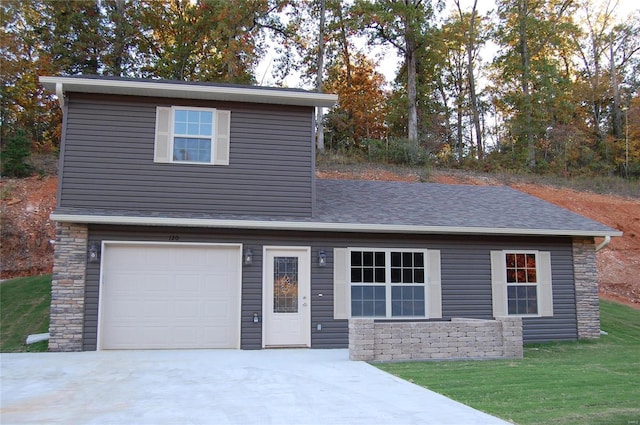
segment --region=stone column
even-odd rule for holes
[[[502,336],[504,353],[503,354],[504,358],[512,358],[519,359],[523,358],[524,353],[523,346],[523,336],[522,317],[501,317],[496,320],[502,323]]]
[[[374,319],[349,319],[349,356],[350,360],[363,361],[371,361],[375,359],[374,348]]]
[[[51,296],[50,323],[49,330],[50,334],[49,351],[82,351],[82,346],[84,311],[88,233],[88,227],[84,224],[62,223],[57,223]]]
[[[594,240],[590,238],[581,239],[575,238],[572,245],[573,251],[574,276],[576,297],[577,323],[578,339],[588,339],[599,338],[600,334],[600,322],[598,288],[595,247]]]

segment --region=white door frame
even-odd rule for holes
[[[268,288],[271,285],[272,277],[267,275],[268,265],[268,252],[289,252],[293,251],[302,255],[307,260],[300,263],[299,271],[299,283],[307,283],[306,289],[299,285],[299,297],[306,297],[306,299],[299,300],[299,304],[304,314],[303,319],[305,329],[304,338],[300,345],[294,345],[297,347],[303,346],[311,348],[311,247],[305,246],[263,246],[263,280],[262,297],[263,301],[262,306],[262,348],[266,348],[266,332],[269,325],[267,318],[269,305],[267,294],[269,293]]]
[[[187,246],[220,247],[237,248],[239,253],[237,264],[239,272],[238,291],[238,299],[240,300],[239,313],[239,330],[235,348],[239,349],[241,344],[242,322],[241,324],[242,316],[242,259],[243,245],[238,243],[211,243],[189,242],[140,241],[128,240],[123,241],[115,240],[104,240],[101,244],[101,254],[99,276],[97,328],[97,332],[96,351],[102,351],[102,345],[101,336],[102,330],[102,312],[104,299],[103,282],[104,267],[105,263],[104,258],[107,252],[109,246],[126,246],[137,245],[141,246],[145,245],[150,246]]]

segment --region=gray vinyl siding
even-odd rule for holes
[[[311,246],[311,332],[313,348],[343,348],[348,346],[348,327],[347,320],[333,320],[333,248],[340,247],[421,248],[441,250],[442,306],[444,320],[456,317],[492,319],[490,250],[503,249],[532,249],[551,252],[554,305],[554,316],[549,318],[524,318],[524,342],[577,339],[577,330],[571,242],[570,238],[524,238],[456,237],[413,235],[381,235],[358,233],[338,233],[230,230],[183,228],[155,228],[116,226],[90,226],[89,239],[97,241],[150,241],[167,242],[170,235],[179,237],[179,242],[240,243],[253,251],[253,264],[242,268],[241,349],[260,349],[262,344],[262,324],[253,324],[253,312],[262,313],[262,255],[264,246]],[[88,263],[85,305],[84,350],[96,350],[97,337],[99,263]],[[318,253],[321,249],[327,253],[327,267],[318,267]],[[317,324],[322,324],[322,331],[317,331]]]
[[[65,152],[61,169],[61,190],[59,201],[60,207],[76,207],[115,210],[130,210],[177,213],[246,214],[265,216],[310,216],[313,210],[312,193],[313,155],[312,128],[313,108],[272,105],[174,100],[173,105],[198,106],[231,110],[230,161],[228,166],[154,163],[155,115],[157,106],[173,106],[169,99],[143,99],[108,96],[72,94],[67,102],[65,134],[62,148]]]

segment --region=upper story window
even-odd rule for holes
[[[211,163],[213,162],[212,154],[214,118],[215,110],[203,109],[189,109],[173,108],[173,162],[188,162]]]
[[[209,108],[191,107],[177,107],[156,107],[156,126],[154,162],[196,164],[229,165],[230,121],[230,111]]]

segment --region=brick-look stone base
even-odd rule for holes
[[[599,304],[595,246],[593,239],[574,239],[572,244],[573,252],[574,275],[576,298],[577,322],[578,337],[581,339],[588,339],[599,338],[600,334],[600,327]]]
[[[51,298],[49,351],[82,351],[82,342],[85,290],[85,283],[88,231],[87,226],[82,224],[57,223]]]
[[[349,324],[349,354],[351,360],[378,361],[469,359],[510,358],[523,358],[522,320],[518,317],[508,317],[495,320],[484,320],[455,318],[448,322],[376,322],[372,319],[350,319]]]

